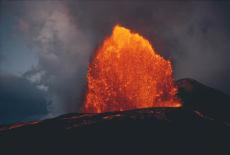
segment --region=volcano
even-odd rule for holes
[[[182,100],[184,106],[179,108],[170,107],[156,108],[148,108],[132,110],[101,113],[75,113],[63,115],[56,118],[41,121],[1,126],[0,141],[1,153],[6,154],[100,154],[155,154],[229,154],[230,135],[229,116],[229,112],[230,97],[215,89],[206,86],[192,79],[183,79],[176,82],[178,89],[178,95]]]
[[[230,154],[229,150],[230,138],[230,97],[218,90],[206,86],[192,79],[182,79],[174,82],[171,62],[160,56],[149,42],[149,41],[137,33],[133,32],[126,28],[117,25],[113,29],[111,36],[106,39],[97,51],[89,66],[87,78],[88,81],[86,99],[82,109],[82,113],[73,113],[46,120],[0,126],[0,152],[3,154],[37,154],[41,155],[48,154],[136,154],[193,154]]]

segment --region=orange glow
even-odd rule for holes
[[[128,29],[118,25],[116,25],[113,29],[112,35],[103,42],[102,46],[98,49],[94,58],[89,66],[87,78],[88,82],[88,90],[85,103],[83,109],[84,112],[98,113],[112,111],[121,111],[140,108],[155,107],[180,107],[181,105],[180,101],[176,97],[177,89],[173,82],[173,78],[171,62],[158,55],[149,42],[149,41],[144,38],[140,35],[132,32]]]

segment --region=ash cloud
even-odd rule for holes
[[[86,78],[87,66],[92,55],[103,39],[110,34],[113,25],[120,24],[129,28],[143,35],[151,41],[153,45],[159,53],[173,61],[175,73],[175,79],[187,77],[193,78],[206,84],[220,89],[230,94],[230,90],[226,86],[229,82],[222,83],[223,80],[229,79],[229,63],[228,61],[230,45],[228,42],[230,36],[228,28],[230,24],[226,22],[230,15],[228,10],[230,3],[202,2],[167,2],[147,1],[145,2],[131,1],[118,2],[114,1],[99,1],[95,2],[91,1],[38,1],[34,2],[25,2],[21,4],[24,10],[24,19],[28,25],[25,33],[34,47],[38,48],[38,65],[23,75],[34,82],[40,89],[44,89],[49,96],[52,103],[49,109],[51,115],[79,111],[84,99],[84,94],[86,83]]]

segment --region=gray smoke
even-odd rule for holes
[[[29,35],[35,47],[39,48],[38,56],[39,62],[37,66],[24,74],[25,77],[36,83],[39,88],[47,92],[52,103],[49,109],[52,115],[56,115],[62,113],[79,111],[84,95],[83,95],[86,82],[86,75],[89,55],[92,48],[89,37],[86,33],[79,29],[78,24],[74,21],[74,17],[67,6],[66,3],[57,1],[53,2],[46,1],[44,2],[38,2],[35,6],[33,2],[26,8],[28,15],[27,19],[32,26],[35,26],[29,31],[33,31]]]

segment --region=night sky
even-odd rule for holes
[[[110,1],[57,1],[50,0],[24,1],[20,0],[10,1],[0,0],[0,124],[18,121],[26,121],[36,119],[43,119],[56,116],[64,113],[75,112],[79,112],[81,106],[83,102],[86,85],[86,76],[88,63],[95,50],[106,36],[110,35],[112,28],[115,24],[119,24],[139,33],[148,39],[159,53],[173,62],[175,80],[183,78],[192,78],[207,85],[218,89],[230,95],[230,63],[229,59],[230,55],[230,2],[206,1],[165,1],[161,2],[155,1],[127,1],[122,2]]]

